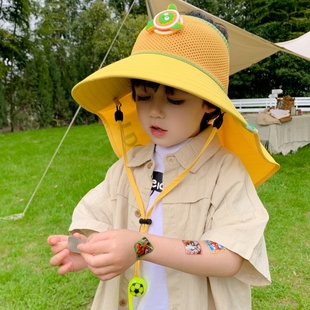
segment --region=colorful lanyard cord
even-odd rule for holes
[[[140,222],[141,226],[140,228],[140,232],[144,233],[148,231],[148,227],[152,222],[150,218],[154,208],[161,199],[165,196],[181,182],[200,158],[203,153],[209,145],[216,133],[218,128],[221,126],[223,119],[223,114],[219,114],[221,115],[213,121],[213,127],[209,137],[206,141],[200,152],[190,166],[172,180],[163,190],[157,197],[147,212],[145,214],[145,208],[131,169],[128,166],[128,160],[126,152],[124,134],[122,123],[123,119],[123,115],[121,109],[121,103],[115,98],[116,108],[115,117],[115,121],[118,122],[121,136],[123,155],[124,164],[129,181],[134,193],[135,198],[141,215]],[[140,297],[138,296],[143,296],[146,291],[147,287],[147,283],[143,278],[139,277],[139,269],[140,261],[139,259],[135,262],[134,271],[134,278],[129,282],[128,287],[128,298],[129,310],[133,310],[133,296]]]

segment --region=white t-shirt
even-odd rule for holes
[[[147,283],[147,290],[144,296],[140,297],[134,298],[135,305],[135,309],[142,310],[146,309],[149,310],[153,309],[160,310],[168,310],[168,297],[166,276],[165,267],[142,260],[140,263],[139,274]],[[177,145],[170,147],[165,147],[156,145],[154,152],[154,157],[155,165],[153,175],[152,189],[148,205],[148,209],[150,208],[157,197],[163,189],[164,158],[166,155],[175,153],[187,143],[191,139],[188,139]],[[163,236],[162,204],[160,200],[156,206],[155,206],[151,215],[152,223],[148,228],[148,233]]]

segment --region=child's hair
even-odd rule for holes
[[[186,15],[196,17],[207,21],[216,27],[224,36],[228,41],[228,33],[225,27],[225,26],[222,25],[217,23],[211,18],[206,15],[205,16],[202,12],[195,10],[194,10],[190,12],[185,14]]]

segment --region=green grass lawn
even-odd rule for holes
[[[51,254],[45,239],[51,234],[66,234],[74,207],[84,194],[103,179],[108,168],[116,159],[111,149],[102,125],[72,127],[64,142],[23,218],[18,220],[0,220],[1,239],[0,244],[0,309],[11,310],[61,309],[62,310],[89,309],[98,281],[88,270],[59,277],[55,268],[50,267],[49,262]],[[280,171],[257,190],[270,215],[270,219],[266,232],[266,237],[273,283],[269,286],[253,289],[253,310],[284,309],[310,309],[310,296],[309,292],[310,268],[310,145],[300,149],[297,153],[286,156],[276,155],[275,157],[282,167]],[[0,134],[0,217],[22,213],[35,189],[67,128],[52,129],[13,133]]]

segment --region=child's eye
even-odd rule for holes
[[[168,100],[171,104],[178,105],[182,104],[184,101],[185,100],[175,100],[168,98]]]
[[[146,101],[150,99],[152,97],[150,96],[138,96],[137,94],[137,101]]]

